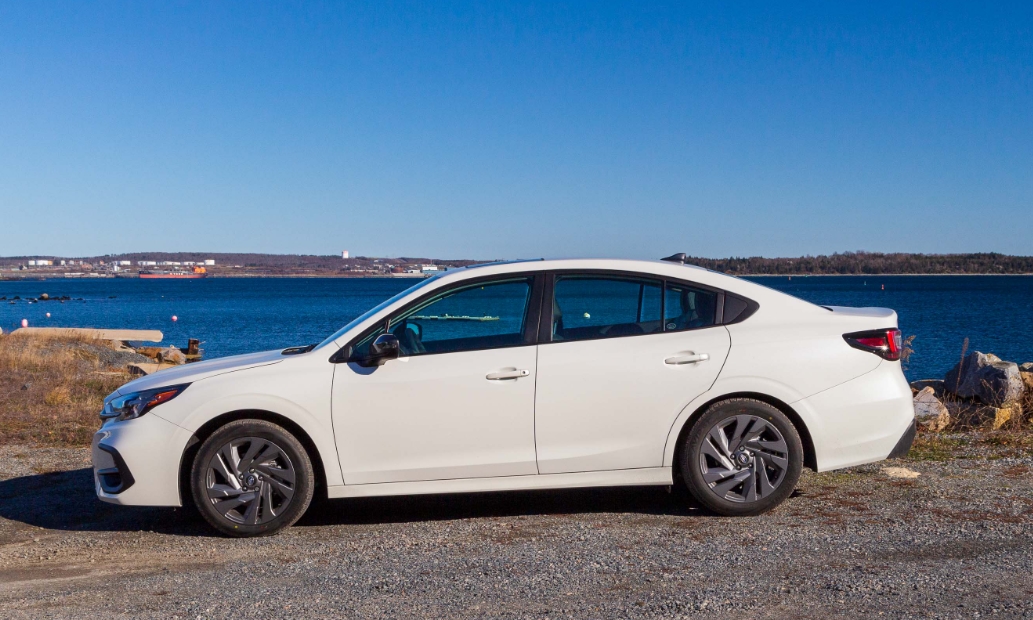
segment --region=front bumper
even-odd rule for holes
[[[98,498],[106,502],[125,505],[180,506],[179,473],[182,456],[192,433],[150,413],[137,419],[120,422],[107,422],[94,436],[92,443],[92,455],[95,489]]]

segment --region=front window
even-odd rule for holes
[[[354,319],[315,347],[316,349],[320,349],[334,342],[363,322],[391,305],[433,282],[437,279],[438,275],[434,277],[425,279],[387,299]]]
[[[448,290],[391,318],[387,327],[399,340],[402,356],[469,351],[520,345],[524,343],[525,325],[533,278],[519,277],[504,280],[471,284]],[[348,361],[359,362],[367,358],[370,343],[385,330],[381,327],[365,337],[353,347]]]

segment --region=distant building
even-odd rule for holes
[[[29,260],[28,262],[28,266],[36,266],[37,261],[35,260]]]
[[[157,263],[154,261],[138,261],[137,264],[139,266],[156,266]]]
[[[131,261],[126,260],[122,260],[117,262],[118,265],[123,266],[129,266],[132,264]]]
[[[215,264],[215,260],[213,259],[205,259],[204,261],[204,265],[207,266],[214,266]]]
[[[432,265],[421,265],[420,268],[423,273],[427,273],[429,272],[434,273],[440,271],[440,268],[436,265],[430,264]]]
[[[349,256],[349,251],[345,250],[343,251],[342,252],[342,259],[349,259],[350,255]]]

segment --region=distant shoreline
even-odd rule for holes
[[[767,278],[849,277],[862,278],[897,277],[957,277],[968,276],[991,277],[1032,277],[1033,273],[893,273],[867,274],[810,274],[806,273],[780,274],[751,273],[747,274],[726,274],[734,277]],[[360,280],[375,279],[407,281],[408,280],[417,281],[425,279],[425,277],[377,275],[340,275],[331,273],[321,274],[255,274],[240,273],[232,275],[209,275],[208,279],[342,279]],[[139,280],[139,277],[46,277],[38,275],[29,276],[0,277],[1,282],[77,281]]]

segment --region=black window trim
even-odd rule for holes
[[[501,274],[465,279],[448,286],[428,291],[401,307],[390,313],[387,318],[368,327],[333,354],[329,361],[333,363],[360,363],[355,360],[349,360],[353,347],[374,332],[384,327],[385,322],[412,309],[431,298],[445,295],[452,291],[480,284],[522,279],[531,279],[531,290],[525,311],[523,335],[522,342],[516,344],[452,351],[427,352],[410,355],[405,357],[419,357],[529,346],[536,346],[539,327],[546,271],[529,271]]]
[[[730,293],[718,288],[686,280],[655,274],[604,269],[567,269],[563,270],[547,270],[539,318],[538,345],[568,343],[636,337],[651,336],[696,331],[741,322],[754,313],[760,307],[755,301]],[[661,307],[662,331],[645,334],[628,334],[576,340],[552,341],[553,304],[556,276],[568,276],[609,277],[630,280],[650,280],[658,282],[661,288]],[[717,295],[714,324],[700,327],[670,331],[666,331],[666,291],[668,283],[711,292]],[[733,321],[726,323],[723,319],[725,296],[733,296],[746,302],[747,308]]]

